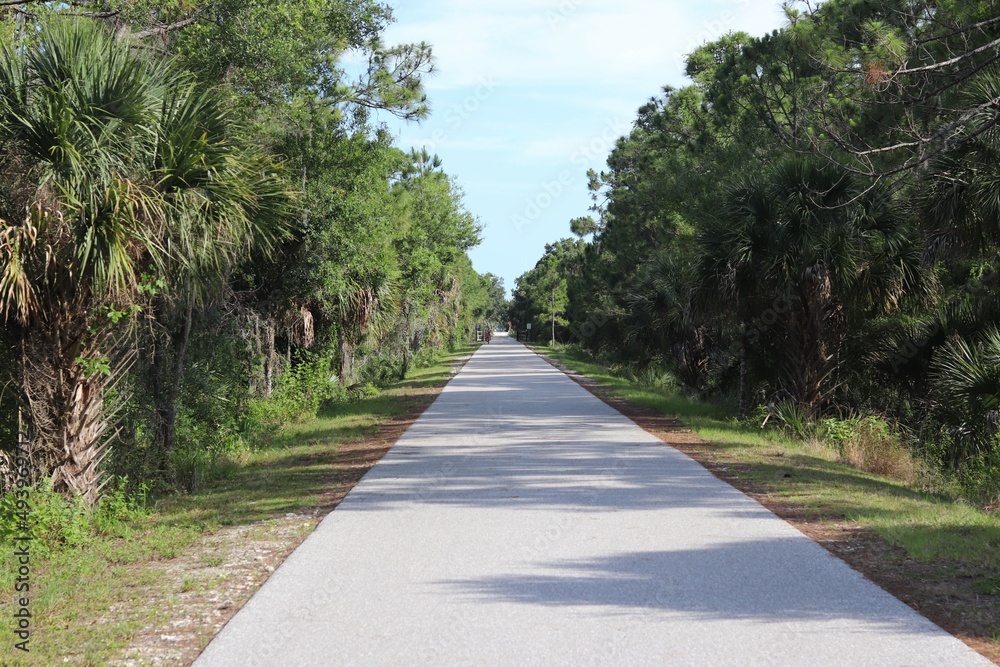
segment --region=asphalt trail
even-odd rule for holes
[[[992,664],[876,586],[750,498],[717,479],[692,460],[651,436],[516,342],[500,337],[477,353],[424,414],[231,621],[194,664],[198,667],[373,665],[779,665],[966,666]]]

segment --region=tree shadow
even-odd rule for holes
[[[917,634],[938,634],[939,630],[807,539],[795,538],[728,542],[708,547],[679,549],[674,551],[635,551],[585,560],[552,561],[535,564],[540,573],[522,573],[436,582],[456,594],[479,602],[599,608],[601,613],[625,614],[650,610],[677,612],[693,618],[770,622],[855,619],[870,628]]]

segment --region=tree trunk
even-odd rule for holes
[[[741,345],[740,365],[739,372],[738,407],[738,415],[740,419],[745,418],[747,413],[746,396],[747,355],[747,343],[746,338],[744,335]]]
[[[108,343],[106,338],[88,342],[88,314],[67,310],[50,314],[51,320],[47,326],[25,332],[23,341],[22,378],[30,423],[31,437],[28,454],[36,480],[51,474],[53,488],[61,493],[80,496],[91,506],[98,500],[101,484],[100,465],[107,451],[107,442],[104,438],[107,427],[103,402],[104,392],[110,380],[109,372],[99,367],[100,342]],[[93,360],[95,367],[85,367],[81,359]]]
[[[276,341],[276,324],[272,318],[268,318],[265,325],[265,383],[264,392],[266,398],[270,398],[272,395],[276,373],[277,360]]]
[[[353,375],[353,361],[354,351],[353,346],[345,334],[341,332],[339,340],[340,353],[339,368],[338,375],[341,386],[348,386]]]
[[[555,345],[555,323],[556,319],[555,306],[555,288],[553,288],[552,293],[552,329],[551,336],[550,345]]]
[[[162,471],[165,466],[166,459],[176,446],[176,422],[179,406],[180,392],[185,372],[186,354],[189,346],[194,317],[193,303],[189,302],[184,312],[184,318],[179,330],[171,334],[173,361],[166,370],[168,375],[161,379],[159,403],[157,407],[159,430],[159,452],[158,463]]]
[[[831,363],[833,356],[828,351],[826,326],[832,307],[832,286],[828,270],[821,262],[803,272],[798,307],[794,309],[790,321],[790,330],[792,341],[789,351],[789,366],[792,394],[795,400],[806,409],[808,415],[813,416],[820,408],[826,393],[827,380],[833,369]]]
[[[403,356],[402,367],[399,379],[404,381],[408,373],[410,362],[410,357],[412,342],[411,304],[407,301],[404,303],[405,337],[403,348]]]
[[[70,410],[64,423],[61,462],[53,471],[52,480],[53,489],[64,494],[80,496],[90,507],[97,503],[101,486],[101,473],[99,466],[106,452],[106,443],[102,439],[107,427],[103,412],[103,392],[107,376],[96,374],[90,379],[77,378],[70,390]]]
[[[165,478],[169,471],[168,456],[176,447],[176,425],[182,382],[185,373],[186,355],[189,346],[194,316],[192,302],[178,311],[164,301],[158,301],[156,311],[156,319],[159,323],[161,330],[154,346],[149,372],[154,416],[153,427],[155,439],[146,452],[144,466],[146,470]]]

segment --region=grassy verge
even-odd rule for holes
[[[1000,516],[982,511],[950,495],[933,476],[921,476],[909,483],[865,472],[844,463],[835,447],[820,441],[803,442],[733,420],[723,408],[683,397],[662,388],[645,386],[618,376],[574,348],[536,348],[556,364],[591,379],[584,384],[647,428],[705,465],[716,475],[744,490],[886,588],[996,662],[1000,657]],[[678,419],[694,433],[694,438],[676,425],[656,421],[654,414]]]
[[[252,594],[280,562],[337,503],[433,399],[463,357],[474,351],[469,347],[442,358],[435,366],[414,370],[409,378],[371,397],[339,405],[310,422],[286,427],[271,444],[226,470],[224,476],[193,493],[161,499],[150,512],[137,512],[104,534],[98,531],[48,553],[33,552],[30,564],[31,634],[28,653],[16,650],[11,601],[17,568],[11,546],[4,543],[0,561],[0,616],[0,665],[51,665],[162,664],[188,664],[212,636]]]

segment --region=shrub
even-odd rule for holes
[[[909,449],[883,418],[876,416],[866,416],[847,420],[825,419],[820,423],[820,434],[828,441],[835,445],[842,460],[850,465],[862,470],[908,483],[914,482],[920,475],[920,467]]]
[[[247,440],[244,429],[225,424],[213,424],[191,418],[187,415],[178,415],[177,428],[177,446],[169,455],[169,460],[175,481],[182,488],[188,491],[193,491],[206,481],[227,477],[246,460],[254,444]]]
[[[624,377],[630,381],[635,383],[642,387],[648,388],[680,391],[681,385],[676,378],[671,372],[656,364],[650,364],[641,369],[629,369],[624,372]]]
[[[991,454],[966,465],[958,476],[958,482],[963,495],[970,501],[992,511],[1000,510],[1000,455],[995,451]]]
[[[44,554],[68,547],[77,547],[86,544],[90,537],[92,512],[80,498],[69,500],[51,489],[50,481],[46,480],[36,488],[31,489],[29,496],[28,525],[34,552]],[[24,514],[18,510],[15,496],[11,492],[0,501],[0,540],[8,544],[16,537],[22,535],[21,521]]]
[[[281,421],[303,421],[315,417],[321,405],[326,402],[343,397],[343,390],[331,375],[329,359],[321,354],[303,354],[304,358],[281,375],[270,400],[275,410],[274,415],[280,415]]]
[[[93,508],[87,506],[80,497],[69,499],[51,489],[51,480],[44,480],[29,491],[27,518],[33,552],[45,555],[62,550],[86,546],[98,534],[122,537],[129,534],[135,521],[147,515],[146,505],[149,488],[144,483],[133,491],[128,478],[115,478],[105,490],[97,506]],[[9,544],[23,533],[21,528],[23,512],[18,510],[17,500],[12,492],[0,499],[0,544]]]
[[[102,534],[120,536],[125,536],[134,522],[146,516],[148,512],[147,507],[150,485],[146,482],[139,483],[134,489],[128,477],[119,477],[105,489],[97,508],[93,515],[93,524],[95,529]]]
[[[402,356],[391,352],[382,352],[364,358],[359,365],[357,384],[364,385],[370,384],[380,387],[388,386],[399,379],[403,364]],[[410,364],[413,365],[414,360],[410,359]]]
[[[769,408],[772,416],[785,431],[798,438],[804,438],[808,437],[811,426],[805,407],[793,400],[781,400]]]
[[[932,383],[931,402],[934,415],[945,427],[951,446],[947,452],[945,463],[954,469],[961,469],[967,462],[991,460],[1000,432],[1000,330],[994,327],[987,330],[976,339],[970,341],[959,337],[952,338],[935,356],[930,375]]]

